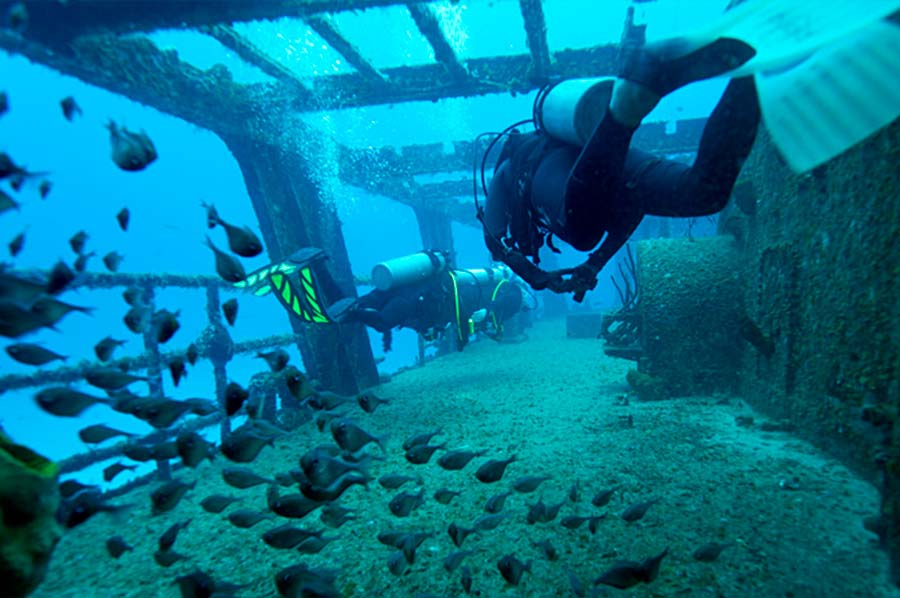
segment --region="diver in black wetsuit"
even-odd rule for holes
[[[535,289],[549,289],[559,293],[573,292],[576,301],[581,301],[586,291],[594,288],[598,272],[631,235],[645,215],[688,217],[713,214],[725,207],[741,167],[753,146],[760,116],[754,81],[750,76],[732,80],[707,122],[693,165],[667,160],[629,146],[633,133],[663,96],[689,83],[728,72],[750,59],[756,50],[736,39],[721,38],[703,47],[680,55],[672,41],[638,49],[625,58],[624,66],[613,87],[608,107],[583,148],[550,138],[546,133],[513,134],[504,146],[489,186],[482,220],[486,243],[495,260],[503,261]],[[538,249],[546,242],[553,249],[552,234],[581,251],[589,251],[601,244],[580,267],[549,272],[538,268]]]
[[[383,290],[377,288],[346,304],[329,309],[336,321],[362,323],[383,334],[386,351],[390,349],[392,328],[413,328],[428,340],[432,340],[447,331],[454,338],[457,349],[462,350],[476,330],[498,340],[502,334],[505,323],[523,309],[523,289],[520,284],[502,275],[499,269],[483,270],[464,270],[439,267],[420,281]]]

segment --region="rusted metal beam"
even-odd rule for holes
[[[520,0],[520,6],[524,22],[527,39],[527,44],[532,58],[531,71],[530,75],[533,82],[540,85],[546,83],[550,75],[551,59],[547,39],[547,30],[541,0]]]
[[[384,74],[391,82],[390,86],[373,90],[371,84],[359,73],[318,77],[312,80],[311,94],[296,96],[291,89],[277,90],[268,85],[249,86],[275,103],[287,106],[298,112],[341,109],[416,101],[434,102],[445,98],[478,96],[497,93],[524,94],[536,89],[540,86],[530,78],[531,54],[521,55],[470,59],[466,64],[470,76],[458,80],[448,76],[443,65],[433,64],[385,69]],[[616,47],[611,45],[585,49],[561,51],[555,54],[550,76],[558,79],[607,76],[615,73]]]
[[[206,71],[202,71],[179,59],[175,51],[160,51],[151,40],[140,37],[121,38],[101,36],[80,38],[64,48],[55,49],[0,28],[0,49],[17,54],[88,83],[108,90],[213,131],[243,130],[247,120],[253,120],[259,99],[258,90],[234,83],[225,66],[217,65]],[[300,98],[295,89],[292,97]]]
[[[285,17],[302,17],[320,13],[329,13],[427,1],[422,0],[301,0],[169,0],[40,0],[25,2],[28,13],[28,34],[51,43],[65,42],[85,34],[147,32],[159,29],[176,29],[259,20],[270,20]],[[17,0],[0,0],[0,14],[4,14]]]
[[[328,15],[314,15],[306,18],[306,21],[314,31],[336,51],[369,82],[378,85],[387,85],[387,79],[376,67],[364,57],[354,45],[344,38]]]
[[[200,26],[199,31],[208,35],[218,41],[227,48],[233,51],[244,61],[258,68],[263,72],[290,87],[293,86],[302,91],[307,91],[299,76],[242,36],[231,25]]]
[[[443,66],[456,82],[462,82],[468,79],[470,73],[460,61],[454,50],[449,43],[437,18],[432,9],[426,5],[410,3],[408,7],[409,12],[418,28],[433,48],[436,60]]]

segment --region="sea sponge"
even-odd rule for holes
[[[44,577],[51,554],[62,535],[63,529],[56,519],[60,498],[57,481],[58,471],[57,465],[24,446],[13,443],[6,435],[0,432],[0,517],[0,577],[3,581],[4,595],[16,598],[29,595],[40,583]]]

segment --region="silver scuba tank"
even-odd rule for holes
[[[427,252],[423,251],[385,261],[375,265],[372,271],[371,277],[373,285],[378,289],[384,291],[406,285],[420,282],[425,280],[437,272],[447,267],[445,256],[439,252]]]
[[[615,79],[611,76],[602,78],[572,79],[559,82],[538,96],[535,103],[535,116],[538,128],[547,132],[550,136],[574,145],[583,146],[587,141],[608,107]]]

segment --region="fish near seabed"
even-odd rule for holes
[[[112,158],[114,162],[120,169],[131,172],[143,170],[158,157],[154,144],[145,132],[135,133],[124,127],[120,127],[111,119],[106,126],[110,133],[110,141],[112,149]]]

